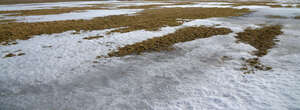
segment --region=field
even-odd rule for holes
[[[296,110],[300,109],[300,58],[300,24],[300,2],[296,1],[215,1],[199,0],[183,1],[161,0],[131,1],[99,1],[77,0],[0,0],[0,110],[167,110],[237,110]]]

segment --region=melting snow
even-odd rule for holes
[[[67,109],[78,110],[93,110],[97,109],[110,110],[132,109],[177,110],[221,110],[225,109],[236,110],[300,110],[300,45],[299,20],[291,19],[268,19],[264,15],[275,14],[286,16],[294,16],[298,13],[298,9],[261,7],[252,9],[257,11],[252,14],[240,17],[203,19],[190,21],[176,27],[165,27],[158,31],[152,32],[141,30],[125,33],[114,33],[109,35],[105,33],[115,29],[112,29],[81,32],[73,35],[73,31],[49,35],[40,35],[26,41],[17,41],[18,45],[0,46],[0,57],[12,52],[23,52],[27,55],[8,58],[0,58],[0,110],[17,110],[21,109],[40,110],[63,110]],[[141,55],[131,55],[123,57],[119,57],[96,59],[97,55],[105,55],[109,52],[126,45],[175,32],[177,29],[189,26],[201,26],[201,25],[231,28],[234,32],[227,35],[219,35],[208,38],[175,44],[176,50],[168,52],[154,52]],[[253,74],[244,75],[239,69],[243,62],[240,57],[253,57],[249,52],[256,49],[247,44],[236,43],[235,33],[243,31],[246,27],[259,28],[258,24],[279,24],[283,25],[284,34],[278,37],[280,41],[267,55],[261,58],[263,64],[274,67],[271,71],[257,71]],[[84,40],[83,37],[100,35],[105,37],[92,40]],[[223,55],[229,57],[224,59]]]
[[[9,17],[5,17],[5,19],[16,19],[18,23],[19,22],[40,22],[51,21],[68,20],[88,19],[91,19],[97,17],[101,17],[115,15],[129,14],[133,14],[137,12],[142,11],[142,9],[121,9],[117,10],[91,10],[75,12],[61,14],[49,15],[44,15],[26,16]]]

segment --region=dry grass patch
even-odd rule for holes
[[[92,1],[90,0],[0,0],[0,5],[14,4],[27,3],[38,3],[53,2],[62,2],[77,1]]]
[[[252,5],[261,6],[268,6],[273,8],[277,8],[286,7],[287,8],[292,6],[284,6],[277,4],[279,5],[275,4],[267,4],[270,3],[276,3],[274,2],[231,2],[235,4],[229,4],[233,6],[233,7],[244,6],[254,6]]]
[[[257,58],[243,59],[245,58],[241,59],[245,62],[240,69],[240,70],[244,71],[244,75],[245,74],[255,73],[255,70],[267,71],[272,69],[272,67],[263,65],[259,60],[259,58]]]
[[[8,53],[8,54],[3,57],[3,58],[7,58],[17,56],[22,56],[26,54],[24,53],[20,53],[16,54],[12,53]]]
[[[197,4],[194,2],[176,2],[172,4],[169,5],[188,5]]]
[[[296,16],[293,18],[297,19],[300,19],[300,16]]]
[[[146,30],[156,30],[162,27],[167,26],[177,26],[183,24],[183,22],[177,22],[177,19],[201,19],[213,17],[223,17],[236,16],[240,16],[246,13],[250,13],[251,11],[247,9],[220,8],[163,8],[161,9],[148,9],[138,13],[136,16],[120,15],[110,16],[104,17],[100,17],[89,20],[77,20],[55,21],[47,22],[25,23],[14,23],[0,24],[0,44],[4,42],[9,42],[17,40],[17,39],[24,40],[28,39],[34,35],[47,34],[59,33],[64,32],[70,30],[74,30],[78,31],[83,30],[99,30],[111,28],[127,27],[117,30],[117,32],[126,32],[145,29]]]
[[[166,6],[166,4],[154,4],[152,5],[148,5],[134,6],[126,6],[118,7],[121,9],[145,9],[154,8],[162,6]]]
[[[4,23],[8,23],[16,21],[15,19],[7,19],[5,20],[0,20],[0,24]]]
[[[89,36],[91,37],[86,37],[82,39],[88,40],[97,39],[104,37],[105,36]]]
[[[277,36],[283,33],[281,30],[281,26],[279,25],[274,25],[270,26],[266,26],[262,28],[256,29],[251,29],[249,28],[247,29],[243,32],[237,33],[238,36],[235,37],[239,40],[238,41],[249,44],[257,49],[259,49],[258,50],[254,52],[256,56],[260,57],[266,55],[268,51],[268,49],[271,49],[275,44],[276,40],[276,36]]]
[[[158,4],[148,5],[134,6],[128,6],[118,7],[121,9],[143,9],[156,8],[162,6],[178,5],[185,5],[196,4],[193,2],[169,2],[173,4]]]
[[[277,36],[283,33],[281,30],[281,26],[279,25],[273,25],[271,26],[266,26],[262,28],[256,29],[251,29],[249,28],[247,29],[243,32],[237,33],[238,37],[237,35],[236,37],[240,43],[241,42],[249,44],[257,49],[257,51],[254,51],[254,54],[258,57],[256,58],[244,59],[245,63],[241,69],[242,70],[246,72],[244,72],[245,74],[250,73],[254,73],[254,70],[265,70],[263,71],[270,70],[271,68],[260,63],[259,58],[267,54],[269,49],[271,49],[276,43],[276,36]]]
[[[267,18],[282,19],[287,19],[288,17],[277,15],[266,15]]]
[[[203,27],[205,26],[201,27],[189,27],[177,30],[175,33],[170,34],[160,37],[158,37],[146,40],[145,41],[126,46],[118,49],[118,51],[112,52],[108,54],[110,57],[117,56],[119,57],[131,54],[140,54],[144,52],[159,51],[165,50],[169,50],[171,46],[175,44],[176,43],[190,41],[201,38],[205,38],[210,37],[214,35],[223,35],[233,32],[229,29],[225,28],[223,28]]]
[[[39,15],[46,15],[57,14],[68,13],[76,11],[90,10],[101,9],[106,9],[103,7],[95,6],[91,6],[89,7],[76,7],[60,8],[48,9],[44,9],[28,10],[22,10],[6,11],[0,11],[0,14],[11,14],[9,15],[5,15],[8,16],[22,16]]]

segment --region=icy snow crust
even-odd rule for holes
[[[0,11],[24,10],[47,9],[53,9],[59,7],[82,7],[93,6],[90,4],[110,4],[113,6],[107,7],[108,9],[90,10],[78,11],[67,13],[60,14],[44,15],[21,16],[15,16],[11,17],[9,16],[4,16],[10,14],[0,14],[0,20],[8,20],[13,19],[17,21],[15,22],[40,22],[53,21],[70,20],[87,19],[91,19],[97,17],[101,17],[115,15],[129,14],[133,14],[141,11],[144,9],[116,9],[117,7],[126,6],[137,6],[144,5],[165,4],[169,4],[171,3],[153,2],[129,2],[109,1],[87,1],[85,2],[68,2],[48,3],[41,3],[27,4],[7,5],[0,5]]]
[[[4,56],[8,53],[18,53],[23,52],[27,55],[8,58],[0,58],[0,110],[67,110],[173,110],[286,110],[300,110],[300,30],[300,20],[290,19],[269,19],[264,16],[274,14],[289,17],[299,15],[299,9],[283,8],[275,8],[254,6],[250,9],[258,11],[245,16],[229,18],[217,18],[194,20],[177,27],[165,27],[158,31],[148,31],[140,30],[127,33],[104,34],[114,29],[79,32],[81,33],[72,35],[73,31],[49,35],[41,35],[25,41],[17,41],[18,45],[0,46],[0,55]],[[146,53],[142,55],[131,55],[123,57],[104,58],[96,59],[97,55],[104,55],[120,47],[155,37],[159,37],[174,32],[178,29],[190,26],[201,26],[200,25],[232,28],[234,32],[227,35],[219,35],[208,38],[175,44],[175,51]],[[271,71],[257,71],[253,74],[244,75],[239,69],[243,62],[240,57],[250,58],[255,57],[248,53],[256,49],[247,44],[236,43],[235,35],[248,27],[259,28],[260,26],[254,24],[279,24],[283,25],[284,34],[279,36],[279,42],[267,55],[261,58],[263,64],[274,67]],[[101,35],[105,37],[92,40],[84,40],[83,37]],[[224,60],[222,56],[230,57]]]
[[[10,17],[5,17],[5,19],[16,19],[18,23],[19,22],[40,22],[53,21],[70,20],[87,19],[91,19],[97,17],[101,17],[115,15],[129,14],[133,14],[137,12],[142,11],[142,9],[119,9],[117,10],[90,10],[79,12],[74,12],[61,14],[49,15],[30,16],[26,16]]]
[[[130,6],[134,5],[136,6],[141,5],[145,5],[162,4],[167,4],[169,3],[155,2],[145,2],[147,1],[142,2],[138,2],[136,1],[132,2],[128,2],[112,1],[80,1],[78,2],[64,2],[46,3],[41,3],[25,4],[7,5],[0,5],[0,11],[4,11],[21,10],[26,10],[43,9],[50,9],[60,7],[81,7],[89,6],[93,6],[89,4],[112,4],[117,6],[115,7],[122,6]]]

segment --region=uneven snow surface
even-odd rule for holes
[[[19,22],[39,22],[52,21],[69,20],[87,19],[91,19],[97,17],[101,17],[115,15],[129,14],[133,14],[137,12],[142,11],[142,9],[120,9],[116,10],[90,10],[79,12],[74,12],[61,14],[49,15],[44,15],[26,16],[10,17],[6,17],[6,19],[15,19]]]
[[[177,27],[165,27],[157,31],[147,31],[141,30],[124,33],[105,34],[113,29],[90,31],[83,31],[77,34],[72,31],[48,35],[40,35],[24,41],[19,40],[17,45],[0,46],[0,110],[124,110],[300,110],[300,21],[292,18],[300,15],[300,8],[274,8],[259,6],[242,6],[257,11],[251,14],[239,17],[225,18],[215,18],[194,20]],[[230,28],[234,32],[227,35],[220,35],[188,42],[175,44],[175,51],[146,53],[141,55],[131,55],[123,57],[104,58],[96,59],[97,56],[105,55],[118,48],[154,37],[158,37],[172,33],[181,28],[200,25]],[[259,28],[259,24],[282,24],[284,34],[278,36],[279,41],[275,47],[271,49],[269,53],[261,58],[262,63],[273,68],[269,71],[255,71],[255,74],[243,74],[240,68],[243,63],[241,59],[255,57],[250,54],[255,48],[247,44],[236,42],[235,36],[237,32],[241,32],[248,27]],[[265,15],[279,15],[289,17],[286,19],[274,19],[266,18]],[[24,53],[26,55],[7,58],[1,58],[10,53]],[[104,36],[103,38],[88,40],[82,38],[99,35]],[[51,5],[56,3],[40,4],[43,5]],[[74,4],[81,4],[81,2],[74,2]],[[228,56],[225,60],[222,56]]]

